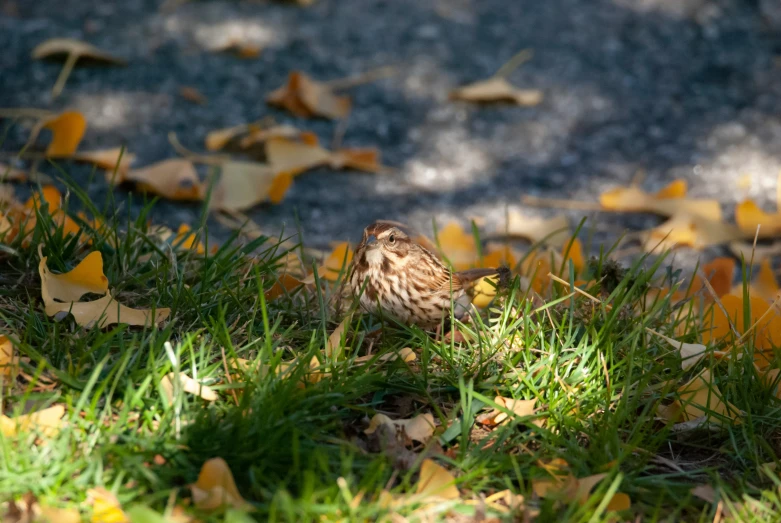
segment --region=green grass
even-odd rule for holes
[[[781,483],[767,464],[776,462],[781,442],[779,402],[747,361],[705,359],[694,368],[683,372],[679,355],[663,341],[647,334],[648,327],[673,337],[679,323],[687,333],[685,341],[696,341],[699,311],[674,319],[668,298],[644,305],[647,291],[666,277],[663,261],[641,260],[611,282],[603,281],[600,305],[568,294],[562,286],[546,305],[532,305],[516,280],[485,316],[461,328],[472,341],[460,344],[437,342],[428,334],[354,314],[339,358],[322,358],[323,380],[301,386],[312,355],[322,355],[328,336],[343,319],[332,307],[338,286],[324,284],[321,290],[301,289],[267,304],[263,293],[273,284],[282,253],[278,238],[260,238],[243,246],[233,238],[203,257],[160,241],[146,225],[149,207],[136,219],[102,213],[73,185],[69,198],[107,222],[104,229],[89,232],[92,248],[56,230],[44,212],[29,238],[17,238],[0,249],[0,332],[10,335],[23,359],[23,376],[1,388],[4,413],[12,415],[57,403],[66,404],[66,424],[55,438],[28,433],[0,439],[0,501],[19,498],[31,490],[43,504],[91,511],[84,504],[87,490],[101,485],[116,493],[126,509],[141,504],[161,514],[190,499],[189,489],[205,460],[219,455],[230,465],[241,493],[256,508],[248,517],[262,521],[355,521],[391,517],[378,501],[384,488],[398,495],[415,492],[419,462],[430,457],[455,474],[462,498],[425,507],[431,520],[469,520],[476,513],[513,522],[536,514],[539,521],[706,521],[730,507],[746,521],[776,521]],[[57,322],[42,311],[37,245],[41,244],[53,272],[70,270],[91,248],[102,251],[112,294],[130,307],[171,307],[171,317],[159,330],[117,325],[103,330],[79,328],[70,316]],[[655,416],[657,404],[674,399],[674,390],[704,367],[710,367],[725,398],[744,412],[741,422],[679,433]],[[411,446],[412,454],[378,448],[378,440],[362,433],[376,411],[400,418],[431,411],[440,427],[429,444]],[[550,477],[541,464],[558,457],[566,461],[576,477],[607,473],[583,505],[570,499],[540,499],[532,492],[533,481]],[[496,396],[536,400],[542,427],[518,418],[491,430],[474,421]],[[181,391],[170,403],[158,384],[171,371],[184,371],[217,390],[221,398],[212,404]],[[522,511],[504,513],[481,505],[479,499],[505,489],[524,496]],[[377,356],[406,347],[414,348],[419,359],[409,365],[399,361],[355,364],[370,348]],[[633,505],[626,512],[608,513],[605,506],[613,492],[628,493]],[[692,496],[692,487],[712,484],[724,507]],[[205,513],[189,508],[203,520],[241,520],[236,511]],[[234,372],[229,384],[224,368],[237,358],[249,359],[248,371]],[[423,519],[419,507],[412,505],[394,509],[414,521]],[[295,361],[291,376],[272,371],[282,362]],[[598,278],[609,264],[606,253],[593,269]],[[145,518],[136,507],[134,521],[153,521]]]

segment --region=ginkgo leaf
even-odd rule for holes
[[[319,116],[332,119],[340,119],[346,117],[352,107],[349,97],[335,95],[327,85],[314,81],[302,72],[294,71],[289,74],[287,83],[269,94],[266,99],[268,104],[286,109],[298,117],[305,117]]]
[[[620,187],[602,193],[599,198],[600,205],[607,210],[626,212],[649,212],[669,217],[675,214],[685,214],[699,217],[719,223],[722,219],[721,207],[717,200],[698,200],[685,198],[685,182],[677,180],[655,194],[648,194],[636,186]]]
[[[533,291],[542,296],[547,295],[550,285],[551,279],[549,275],[552,269],[550,253],[546,252],[540,252],[526,258],[521,265],[521,274],[526,275],[529,279],[530,286]]]
[[[244,59],[250,59],[259,57],[263,49],[262,46],[234,38],[227,41],[217,47],[212,48],[211,51],[224,52],[229,52],[234,54],[238,57]]]
[[[161,380],[160,385],[170,403],[173,402],[177,378],[178,377],[179,386],[183,391],[201,398],[207,401],[215,401],[220,398],[215,391],[209,387],[200,383],[196,380],[182,373],[169,372]]]
[[[699,250],[733,241],[743,237],[743,233],[735,225],[710,220],[698,215],[682,212],[673,215],[669,220],[651,230],[645,231],[641,234],[644,249],[648,252],[657,252],[661,250],[666,250],[681,246],[691,247]]]
[[[100,168],[112,171],[125,172],[129,170],[131,164],[136,160],[136,155],[127,152],[127,150],[121,147],[109,149],[88,151],[79,152],[73,155],[72,159],[93,164]]]
[[[87,493],[88,497],[88,503],[92,508],[91,523],[130,523],[130,520],[124,512],[118,499],[113,493],[102,487],[89,489]]]
[[[552,462],[550,467],[545,467],[552,474],[552,478],[532,479],[532,489],[539,496],[543,498],[554,498],[568,501],[575,500],[581,505],[586,504],[594,487],[607,477],[607,473],[601,473],[578,479],[571,474],[568,464],[562,460],[558,459]],[[615,493],[608,504],[607,510],[625,510],[631,507],[631,499],[624,493]]]
[[[257,127],[257,124],[243,124],[215,130],[208,133],[205,139],[205,146],[208,151],[216,151],[222,149],[235,138],[250,131],[253,127]]]
[[[459,499],[460,493],[458,489],[455,485],[455,479],[451,473],[446,469],[430,459],[426,459],[422,461],[418,483],[416,487],[416,494],[423,498]]]
[[[243,498],[239,492],[231,471],[226,462],[222,458],[216,457],[206,461],[201,468],[197,481],[189,486],[191,491],[195,507],[201,510],[211,511],[225,505],[241,510],[249,510],[253,508]]]
[[[491,244],[489,243],[480,263],[480,267],[493,268],[504,266],[512,268],[517,264],[517,255],[509,245],[505,245]]]
[[[424,413],[416,416],[410,419],[398,419],[394,420],[383,414],[376,414],[371,420],[368,428],[364,430],[365,434],[369,435],[374,433],[380,425],[387,425],[391,426],[398,431],[403,431],[412,440],[424,443],[432,437],[435,429],[434,416],[430,413]]]
[[[15,379],[19,370],[19,358],[15,353],[15,349],[10,339],[5,335],[0,335],[0,374],[6,381]]]
[[[352,261],[354,253],[348,242],[341,242],[335,246],[326,259],[324,264],[317,269],[317,273],[319,278],[334,282],[338,280],[340,276],[345,274],[348,267]],[[306,284],[310,284],[316,282],[313,274],[301,281]]]
[[[699,344],[685,343],[668,337],[660,333],[653,331],[649,331],[661,338],[678,350],[681,358],[681,366],[683,370],[687,370],[697,364],[705,355],[707,349],[705,345]]]
[[[741,231],[748,237],[753,238],[758,231],[759,238],[766,238],[778,236],[781,232],[781,213],[771,214],[766,212],[761,209],[751,200],[745,200],[736,206],[735,213],[735,219]]]
[[[779,289],[779,285],[776,279],[775,274],[768,259],[764,259],[760,264],[760,268],[756,277],[750,287],[750,295],[763,298],[769,301],[773,301],[778,293]]]
[[[5,182],[23,182],[27,180],[27,173],[22,170],[6,164],[0,162],[0,183]]]
[[[66,38],[53,38],[45,41],[35,47],[32,52],[32,58],[39,59],[61,56],[67,57],[52,91],[53,98],[55,98],[60,94],[71,71],[80,58],[87,58],[105,63],[122,65],[126,64],[123,60],[109,53],[103,51],[92,45],[82,41]]]
[[[777,256],[781,256],[781,242],[777,242],[770,245],[754,245],[750,243],[739,241],[729,242],[728,247],[731,253],[738,259],[748,262],[752,260],[754,263],[758,263],[765,259]]]
[[[248,134],[239,141],[239,146],[245,149],[258,144],[262,144],[273,138],[297,139],[302,135],[302,131],[290,125],[283,124],[265,128],[248,129]]]
[[[76,151],[83,137],[86,130],[87,124],[85,117],[79,112],[75,111],[66,111],[49,120],[42,123],[42,128],[52,131],[52,139],[46,150],[46,156],[54,158],[64,158],[71,157]]]
[[[575,238],[570,241],[566,242],[562,249],[562,256],[566,259],[564,261],[571,260],[575,270],[575,274],[579,274],[584,269],[586,264],[583,249],[582,243],[579,238]]]
[[[52,299],[64,302],[71,302],[79,300],[84,294],[91,293],[105,295],[108,291],[108,280],[103,271],[103,263],[102,254],[98,251],[94,251],[89,254],[71,271],[61,274],[52,274],[46,265],[47,257],[41,256],[42,249],[39,245],[39,255],[41,255],[40,270],[42,281],[42,286],[46,286],[47,292]]]
[[[544,241],[548,245],[559,248],[564,246],[572,236],[569,230],[569,223],[566,216],[561,215],[548,219],[536,217],[525,216],[516,211],[510,210],[508,216],[508,223],[505,231],[499,231],[513,237],[518,237],[526,239],[533,243]]]
[[[510,411],[515,414],[515,416],[523,418],[534,414],[534,408],[537,400],[523,400],[501,397],[503,396],[496,396],[494,402],[501,407]],[[510,416],[503,410],[495,408],[490,412],[482,415],[477,418],[478,422],[484,425],[495,426],[506,423],[510,420]],[[535,420],[534,423],[539,425],[539,420]]]
[[[5,437],[10,437],[23,432],[36,431],[48,436],[53,436],[58,433],[62,425],[62,418],[65,413],[65,409],[64,405],[56,405],[39,411],[17,416],[13,418],[4,415],[0,415],[0,431]]]
[[[456,270],[463,270],[471,267],[477,262],[477,249],[475,239],[473,235],[467,232],[456,222],[451,222],[437,232],[436,239],[438,245],[438,249],[448,260]]]
[[[210,207],[217,210],[238,211],[244,210],[264,201],[269,201],[274,204],[279,203],[292,183],[292,176],[288,173],[277,173],[268,165],[256,162],[234,161],[229,161],[221,164],[221,175],[213,190]]]
[[[204,191],[203,185],[200,181],[192,162],[186,159],[169,159],[138,169],[133,169],[121,174],[119,181],[134,182],[140,190],[154,193],[172,200],[196,201],[203,199]],[[111,182],[112,174],[107,172],[107,180]]]
[[[367,355],[355,358],[354,362],[360,364],[375,360],[379,362],[388,362],[395,361],[399,359],[407,363],[414,361],[418,358],[416,354],[409,346],[401,349],[398,353],[394,352],[389,352],[380,356],[372,355]]]
[[[286,293],[291,291],[304,284],[304,282],[298,278],[284,272],[265,294],[265,299],[269,301],[273,300]]]
[[[55,302],[42,292],[47,315],[54,316],[61,312],[71,314],[78,325],[83,326],[90,326],[95,325],[100,328],[120,323],[136,326],[144,326],[157,325],[170,316],[170,308],[157,308],[153,315],[151,309],[134,309],[121,304],[108,295],[100,299],[88,302],[79,302],[63,303]]]
[[[316,139],[304,133],[301,139],[290,139],[279,137],[269,138],[266,142],[266,155],[268,163],[276,173],[285,173],[295,176],[313,168],[328,165],[334,169],[350,168],[370,172],[377,172],[383,169],[378,162],[378,152],[373,149],[343,149],[332,152],[320,146]]]
[[[682,407],[683,420],[687,421],[704,416],[715,414],[734,421],[740,412],[736,407],[724,401],[723,396],[718,388],[714,383],[709,369],[704,369],[703,371],[678,389],[679,402]],[[720,422],[720,418],[714,418],[713,421]]]
[[[198,234],[194,231],[192,231],[190,226],[183,223],[178,228],[175,236],[172,237],[171,241],[171,245],[176,249],[193,251],[198,254],[205,254],[206,250],[202,242],[198,241]]]
[[[544,96],[542,91],[538,89],[521,89],[514,86],[508,82],[506,78],[499,76],[495,76],[484,80],[480,81],[452,90],[449,96],[451,100],[459,100],[473,102],[482,102],[486,103],[497,102],[508,102],[527,107],[531,106],[535,106],[542,102]]]
[[[80,523],[82,519],[80,512],[74,508],[65,508],[51,507],[44,505],[40,505],[40,510],[41,514],[45,520],[51,523]]]
[[[700,274],[704,274],[718,298],[729,293],[732,287],[736,263],[734,259],[730,257],[718,257],[703,265],[698,273],[694,275],[692,283],[686,290],[688,296],[699,294],[704,294],[706,301],[713,301],[710,292],[702,292],[704,285],[703,279]]]
[[[329,336],[327,340],[324,352],[325,356],[329,358],[339,359],[341,355],[343,347],[342,346],[342,339],[346,329],[349,325],[352,318],[352,314],[348,314],[340,323]]]

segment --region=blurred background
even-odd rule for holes
[[[326,148],[336,140],[346,147],[376,147],[390,172],[366,174],[323,167],[299,175],[280,204],[261,203],[246,212],[268,234],[301,229],[305,244],[322,248],[337,240],[357,240],[363,227],[375,219],[397,219],[429,232],[434,218],[440,225],[454,219],[465,225],[474,217],[487,229],[500,229],[509,209],[543,217],[566,212],[574,224],[585,215],[601,241],[660,223],[655,217],[639,214],[613,214],[596,218],[593,213],[526,206],[524,195],[594,201],[599,192],[643,177],[642,187],[653,192],[675,179],[688,180],[690,196],[716,198],[723,204],[728,220],[736,202],[748,197],[774,210],[776,180],[781,166],[781,1],[765,0],[319,0],[298,3],[232,0],[134,0],[112,1],[51,0],[0,0],[0,106],[81,111],[89,123],[80,149],[99,149],[124,146],[137,157],[135,167],[177,156],[167,138],[172,131],[184,147],[201,153],[209,131],[268,118],[314,132]],[[266,95],[286,83],[290,71],[300,71],[321,82],[353,77],[390,65],[392,74],[339,91],[352,99],[352,110],[344,120],[304,119],[265,104]],[[62,64],[30,58],[35,46],[53,37],[83,40],[126,61],[125,67],[76,66],[57,99],[50,94]],[[452,89],[491,77],[519,51],[531,50],[530,58],[506,77],[517,88],[542,91],[539,104],[484,104],[448,99]],[[144,197],[126,201],[132,187],[111,188],[89,165],[67,163],[65,169],[100,204],[112,190],[117,201],[137,212]],[[27,170],[31,162],[15,156],[29,138],[29,124],[5,119],[0,161]],[[152,219],[175,228],[181,223],[198,224],[203,204],[161,200]],[[40,161],[35,168],[56,180],[58,169]],[[224,238],[227,230],[210,218],[210,233]],[[256,52],[224,52],[229,45],[244,46]],[[20,198],[29,194],[29,184],[15,187]]]

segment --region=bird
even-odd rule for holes
[[[415,241],[394,222],[378,222],[368,225],[363,232],[363,238],[356,248],[349,274],[349,283],[352,294],[359,299],[360,307],[368,313],[388,316],[403,324],[410,326],[414,325],[427,330],[438,329],[444,320],[449,323],[451,308],[455,318],[462,319],[469,313],[470,299],[466,290],[479,279],[501,273],[503,268],[480,268],[454,272],[449,268],[433,253]]]

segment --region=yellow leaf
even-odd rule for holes
[[[196,483],[190,485],[193,501],[196,508],[208,511],[214,510],[224,505],[228,505],[239,510],[249,510],[253,508],[241,497],[232,474],[227,464],[222,458],[217,457],[206,461],[202,467]]]
[[[407,363],[417,360],[417,354],[410,347],[405,347],[400,350],[399,353],[389,352],[378,357],[374,355],[367,355],[355,358],[354,362],[360,364],[368,362],[374,359],[379,362],[384,362],[395,361],[399,359]]]
[[[313,168],[328,164],[332,153],[315,143],[274,137],[266,141],[266,153],[269,164],[275,173],[287,173],[294,176]]]
[[[90,326],[95,325],[100,328],[121,323],[136,326],[144,326],[157,325],[169,317],[170,309],[166,308],[157,308],[153,318],[151,309],[134,309],[121,304],[116,301],[109,295],[94,301],[86,302],[60,303],[50,300],[48,296],[44,293],[43,298],[47,315],[51,316],[66,312],[72,315],[79,326]]]
[[[500,396],[496,396],[494,402],[501,407],[510,411],[518,417],[526,417],[534,414],[534,408],[537,400],[519,400]],[[511,419],[503,410],[495,408],[490,412],[478,417],[478,422],[484,425],[495,426],[506,423]],[[540,420],[536,420],[532,423],[539,425]]]
[[[303,134],[300,130],[290,125],[283,124],[281,125],[276,125],[266,128],[249,129],[248,135],[240,140],[239,145],[243,148],[248,148],[258,144],[266,143],[271,138],[297,139]]]
[[[776,279],[770,263],[770,259],[763,259],[760,264],[760,269],[755,280],[752,283],[750,289],[750,295],[759,297],[772,302],[779,290],[779,285]]]
[[[412,440],[424,443],[428,441],[433,435],[435,428],[434,416],[430,413],[424,413],[409,419],[400,419],[394,420],[383,414],[376,414],[371,420],[368,428],[363,431],[368,435],[374,433],[380,425],[388,425],[392,427],[397,431],[403,430],[406,435]]]
[[[15,354],[15,349],[10,339],[4,335],[0,335],[0,375],[6,380],[15,380],[19,370],[18,364],[20,359]]]
[[[684,421],[688,421],[702,416],[714,414],[723,416],[734,421],[739,412],[736,407],[723,401],[723,397],[718,388],[714,383],[709,369],[704,369],[700,374],[678,389],[679,401],[683,408]],[[719,418],[714,418],[715,422],[721,422]]]
[[[259,57],[263,49],[261,45],[256,45],[252,43],[239,40],[237,38],[233,38],[218,46],[211,49],[212,51],[223,52],[230,52],[243,59],[250,59]]]
[[[216,401],[219,397],[215,391],[209,387],[200,383],[194,379],[182,373],[169,372],[161,380],[160,385],[170,403],[174,400],[175,384],[178,378],[181,390],[199,397],[207,401]]]
[[[269,165],[254,162],[236,161],[228,161],[221,165],[221,176],[213,190],[210,206],[214,209],[232,211],[240,211],[265,201],[280,202],[290,185],[292,178],[286,173],[276,174]]]
[[[585,266],[585,258],[583,252],[582,242],[577,238],[574,238],[571,243],[568,240],[562,248],[562,256],[566,255],[566,260],[571,260],[573,264],[576,274],[579,274]]]
[[[82,518],[78,510],[73,508],[59,508],[40,505],[41,516],[50,523],[81,523]]]
[[[518,237],[526,239],[533,243],[544,241],[548,245],[555,247],[564,247],[572,235],[569,230],[569,223],[567,217],[562,215],[547,219],[543,218],[526,216],[522,215],[516,211],[511,210],[508,215],[508,222],[506,231],[499,231],[505,233],[512,237]]]
[[[340,119],[346,117],[351,108],[350,98],[335,95],[327,85],[316,82],[301,72],[294,71],[289,74],[287,83],[269,94],[266,99],[268,104],[286,109],[298,117],[306,117],[319,116],[332,119]]]
[[[39,411],[10,418],[4,415],[0,415],[0,431],[5,436],[10,437],[23,432],[38,431],[47,436],[55,436],[59,431],[62,425],[62,418],[65,413],[65,409],[64,405],[56,405]]]
[[[508,102],[527,107],[538,105],[543,100],[544,96],[542,91],[537,89],[520,89],[510,84],[504,77],[499,76],[496,76],[480,81],[456,89],[450,92],[450,100],[460,100],[474,102],[482,102],[486,103],[495,102]]]
[[[342,337],[352,318],[352,314],[348,314],[330,335],[327,341],[324,353],[325,353],[326,357],[331,358],[339,359],[343,348],[342,345]]]
[[[191,161],[186,159],[171,159],[159,162],[140,169],[133,169],[121,174],[119,182],[134,182],[140,190],[157,194],[172,200],[196,201],[204,198],[204,188]],[[107,173],[107,181],[111,182],[112,173]]]
[[[631,506],[631,499],[627,494],[618,492],[613,495],[613,496],[607,506],[607,511],[619,511],[628,510]]]
[[[745,200],[736,206],[735,213],[735,219],[741,231],[748,237],[753,238],[757,232],[757,227],[759,227],[759,238],[765,238],[777,236],[781,233],[781,214],[773,214],[767,213],[762,210],[751,200]]]
[[[129,153],[121,147],[109,149],[88,151],[77,153],[73,156],[73,160],[81,161],[93,164],[100,168],[109,170],[113,173],[115,169],[119,172],[126,172],[130,169],[130,165],[135,161],[136,155]]]
[[[33,49],[32,56],[35,59],[40,59],[58,56],[65,56],[66,60],[51,93],[54,99],[60,94],[69,75],[72,69],[80,58],[89,58],[96,61],[113,64],[125,64],[123,60],[103,51],[92,45],[78,40],[65,38],[55,38],[44,41]]]
[[[477,250],[474,237],[469,233],[465,232],[459,224],[455,222],[451,222],[437,232],[437,240],[440,250],[443,254],[450,262],[456,270],[463,270],[471,267],[477,262]]]
[[[205,254],[205,247],[200,241],[196,241],[197,237],[196,233],[192,231],[189,225],[185,224],[181,224],[178,229],[176,235],[173,240],[172,243],[176,248],[181,249],[194,251],[198,254]]]
[[[265,294],[265,299],[268,301],[274,300],[285,293],[293,290],[303,284],[303,281],[289,274],[281,274],[279,278]]]
[[[450,472],[430,459],[425,459],[422,463],[420,471],[420,475],[416,489],[416,494],[422,497],[427,498],[457,499],[461,496],[458,489],[455,485],[455,479]]]
[[[644,249],[648,252],[655,252],[674,248],[678,246],[686,246],[701,250],[705,248],[730,242],[742,238],[743,234],[738,228],[731,224],[710,220],[694,214],[688,214],[684,211],[673,215],[670,219],[653,229],[646,231],[642,234]]]
[[[210,151],[215,151],[223,149],[226,145],[239,135],[247,133],[252,128],[254,124],[243,124],[239,125],[215,130],[208,133],[205,139],[205,148]]]
[[[71,157],[76,151],[84,135],[87,125],[85,117],[80,113],[76,111],[67,111],[60,114],[54,118],[43,123],[43,128],[51,130],[53,135],[52,140],[47,148],[46,155],[53,158],[62,158]]]
[[[352,261],[354,253],[348,242],[341,242],[335,246],[325,261],[324,265],[319,267],[317,271],[319,278],[333,282],[339,280],[340,274],[345,277],[347,269]],[[314,283],[315,279],[313,274],[301,281],[306,284]]]
[[[705,355],[707,349],[705,345],[686,343],[673,339],[654,331],[649,331],[661,338],[678,350],[681,357],[681,365],[683,370],[686,370],[697,364]]]
[[[493,247],[489,245],[488,251],[483,256],[480,266],[481,267],[493,268],[503,266],[503,265],[512,268],[517,264],[516,256],[512,249],[509,245],[493,246]]]
[[[93,251],[72,270],[62,274],[52,274],[46,266],[47,257],[41,257],[41,270],[42,286],[46,286],[47,292],[52,299],[64,302],[78,301],[84,294],[92,293],[105,295],[108,290],[108,280],[103,271],[103,265],[102,254],[98,251]],[[43,252],[39,246],[39,255]]]
[[[521,273],[529,277],[531,289],[539,295],[547,295],[550,285],[551,279],[549,275],[552,269],[551,265],[550,256],[545,252],[541,252],[528,257],[521,265]]]
[[[701,271],[706,277],[718,297],[724,296],[730,292],[734,275],[736,264],[734,258],[724,257],[719,257],[702,266]],[[687,289],[687,296],[695,295],[702,292],[704,285],[702,278],[699,274],[695,274],[692,283]],[[710,293],[705,290],[704,295],[707,301],[712,301],[712,297]]]
[[[121,504],[113,493],[102,487],[98,487],[88,490],[88,502],[92,507],[92,512],[91,523],[130,523],[129,519],[122,509]]]
[[[620,187],[602,193],[599,198],[600,205],[607,210],[626,212],[649,212],[665,216],[671,216],[675,214],[686,214],[717,222],[722,220],[721,206],[717,200],[705,200],[685,199],[685,182],[675,181],[654,195],[648,194],[636,186]]]

